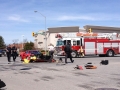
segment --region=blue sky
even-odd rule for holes
[[[80,28],[83,28],[84,25],[93,25],[112,26],[119,27],[120,25],[120,0],[0,0],[0,35],[3,36],[5,43],[10,44],[8,43],[13,43],[13,40],[18,40],[18,42],[21,42],[22,40],[22,35],[24,35],[24,39],[26,39],[29,41],[34,41],[33,37],[32,36],[32,31],[37,32],[40,30],[44,30],[45,28],[45,18],[39,14],[42,13],[45,17],[46,15],[46,26],[47,28],[51,27],[68,26],[80,26]],[[34,13],[35,10],[39,11],[36,13]]]

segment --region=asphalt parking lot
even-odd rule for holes
[[[20,58],[18,57],[16,62],[14,63],[8,64],[6,57],[0,57],[0,79],[4,81],[5,82],[7,86],[3,89],[6,90],[120,90],[120,70],[119,72],[120,64],[120,55],[119,55],[115,57],[103,57],[93,56],[89,56],[85,58],[74,58],[75,63],[69,63],[66,65],[65,65],[62,63],[58,64],[58,65],[55,63],[43,63],[45,62],[37,63],[33,63],[25,64],[21,63]],[[92,62],[93,64],[93,65],[97,66],[97,69],[85,69],[84,65],[89,62]],[[100,65],[100,61],[105,59],[110,61],[108,65]],[[79,65],[83,67],[83,70],[76,70],[73,68],[77,65]]]

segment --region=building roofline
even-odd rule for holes
[[[79,32],[79,26],[69,26],[65,27],[56,27],[48,28],[49,33],[58,33],[71,32]]]
[[[120,33],[120,27],[115,27],[101,26],[97,26],[89,25],[85,25],[84,27],[86,30],[87,32],[91,27],[92,32],[96,32],[105,33],[115,33],[113,32],[117,33]]]
[[[89,25],[85,25],[84,28],[87,29],[92,28],[90,29],[94,29],[107,30],[120,30],[120,27],[113,27],[103,26],[99,26]]]

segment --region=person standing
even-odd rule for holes
[[[8,60],[8,64],[10,64],[11,60],[11,45],[8,45],[6,49],[7,58]]]
[[[72,60],[71,52],[72,52],[71,46],[69,42],[67,42],[67,46],[66,44],[64,49],[65,55],[65,62],[67,65],[67,58],[70,58],[71,61],[73,64],[74,60]]]
[[[17,53],[17,49],[15,45],[13,45],[12,48],[12,53],[13,61],[15,62],[16,61]]]
[[[49,56],[51,56],[49,62],[52,62],[53,58],[54,50],[54,46],[51,44],[48,46]]]

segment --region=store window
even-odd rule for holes
[[[77,40],[77,45],[80,45],[80,40]]]
[[[73,41],[73,44],[74,46],[77,45],[77,41]]]
[[[68,42],[71,46],[71,40],[64,40],[64,45],[67,45]]]

